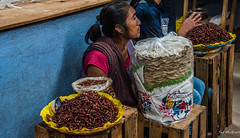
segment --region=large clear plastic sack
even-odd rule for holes
[[[161,38],[148,38],[137,42],[134,47],[134,51],[131,57],[131,66],[136,85],[136,87],[139,97],[139,101],[141,104],[140,108],[141,108],[143,113],[146,118],[155,120],[162,123],[166,125],[177,122],[183,120],[190,114],[193,104],[193,64],[194,60],[193,55],[193,50],[191,41],[181,36],[177,36],[175,32],[170,32],[169,34]]]

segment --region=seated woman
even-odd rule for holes
[[[131,6],[122,1],[118,1],[109,4],[104,7],[101,11],[99,16],[97,16],[97,22],[93,25],[91,27],[86,34],[85,39],[86,43],[89,44],[89,39],[93,42],[87,49],[84,53],[82,61],[84,70],[86,76],[91,77],[105,76],[110,78],[114,81],[112,85],[117,97],[124,105],[133,106],[137,106],[137,97],[132,84],[128,69],[129,65],[130,58],[130,54],[126,45],[129,43],[130,39],[134,39],[140,37],[140,25],[141,23],[136,16],[135,11]]]

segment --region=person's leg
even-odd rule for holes
[[[148,127],[144,127],[144,138],[149,138],[149,128]]]
[[[212,98],[212,88],[208,88],[208,103],[211,104]]]
[[[200,105],[202,100],[202,97],[196,89],[194,89],[193,92],[193,104],[197,104]],[[189,129],[189,133],[191,136],[192,132],[192,125],[190,125]]]
[[[205,90],[205,86],[204,82],[196,77],[194,77],[194,83],[193,98],[193,104],[197,104],[200,105],[202,101],[203,95]],[[192,135],[192,125],[190,125],[189,132],[190,135]]]
[[[197,104],[200,105],[202,100],[202,97],[196,89],[194,89],[193,92],[193,104]]]
[[[203,97],[205,89],[205,85],[203,81],[196,77],[194,77],[194,89],[196,89],[199,93],[201,96],[202,97]]]
[[[210,133],[211,130],[211,126],[210,128],[211,124],[211,115],[212,109],[211,111],[212,101],[212,88],[209,88],[208,91],[208,130]]]

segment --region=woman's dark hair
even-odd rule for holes
[[[135,9],[140,1],[141,0],[131,0],[130,5],[131,6]]]
[[[85,36],[85,41],[88,45],[89,43],[89,39],[94,42],[95,41],[101,37],[103,32],[103,34],[108,37],[113,37],[113,35],[115,31],[115,27],[117,24],[121,25],[127,30],[126,24],[125,23],[128,16],[129,5],[126,3],[122,1],[118,1],[107,4],[106,6],[104,6],[100,13],[100,15],[96,17],[97,21],[94,25],[92,25],[88,31]],[[101,26],[102,24],[102,33],[101,32],[100,24]]]

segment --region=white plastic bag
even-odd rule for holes
[[[161,21],[161,27],[162,33],[164,36],[168,34],[168,30],[169,18],[162,18]]]
[[[222,14],[218,14],[218,15],[211,17],[209,22],[212,23],[216,23],[214,24],[220,25],[221,20],[222,16]],[[228,18],[228,17],[230,13],[228,10],[226,18]]]
[[[14,6],[17,5],[18,1],[19,2],[24,0],[0,0],[0,9],[4,9],[5,7],[16,8],[22,8],[20,7]]]
[[[193,102],[193,50],[191,41],[183,37],[175,35],[177,33],[171,33],[166,36],[162,38],[149,38],[144,40],[138,41],[134,47],[134,53],[131,58],[133,75],[135,80],[140,102],[142,103],[142,107],[143,113],[146,118],[155,120],[160,122],[166,125],[177,122],[186,118],[190,113],[192,108]]]
[[[84,77],[86,78],[82,78],[78,80],[77,80],[74,82],[72,84],[73,89],[78,93],[83,92],[89,91],[104,92],[110,94],[114,99],[116,96],[116,95],[112,87],[111,88],[112,83],[112,79],[111,79],[107,77]],[[95,81],[104,81],[104,83],[97,84],[95,83],[91,83]],[[93,84],[83,85],[79,85],[82,84],[85,82],[88,82]]]

